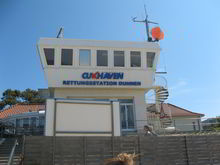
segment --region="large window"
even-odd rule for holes
[[[73,50],[71,49],[62,49],[61,54],[61,65],[72,65],[73,54]]]
[[[114,51],[114,66],[117,67],[124,67],[125,65],[124,51]]]
[[[138,51],[131,51],[130,54],[131,67],[141,67],[141,53]]]
[[[79,51],[79,65],[82,66],[90,66],[91,64],[91,50],[82,49],[80,50]]]
[[[54,65],[54,54],[55,52],[53,48],[44,48],[45,57],[46,59],[47,65]]]
[[[133,100],[119,100],[120,102],[120,114],[121,122],[121,126],[123,130],[131,130],[135,129],[135,124],[134,120],[135,122],[134,115],[134,109]]]
[[[153,52],[147,52],[147,66],[148,68],[152,68],[154,63],[155,55],[155,53]]]
[[[108,51],[106,50],[97,50],[97,66],[108,66]]]

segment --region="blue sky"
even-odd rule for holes
[[[60,26],[64,26],[64,34],[65,38],[72,38],[110,40],[145,41],[146,37],[144,25],[132,23],[131,18],[135,16],[141,19],[144,18],[144,13],[143,4],[146,3],[147,9],[151,20],[160,23],[160,27],[165,31],[165,39],[159,43],[162,49],[161,54],[161,67],[166,67],[168,73],[166,76],[168,83],[170,94],[168,102],[193,111],[203,113],[208,117],[213,117],[220,114],[220,57],[218,48],[220,47],[220,0],[186,0],[182,1],[172,0],[101,0],[83,0],[79,1],[67,0],[24,0],[20,1],[12,0],[0,0],[0,73],[1,77],[0,86],[0,94],[6,89],[10,88],[23,90],[27,88],[37,89],[47,87],[43,72],[41,68],[39,59],[36,55],[36,43],[40,37],[55,37]]]

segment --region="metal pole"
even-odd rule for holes
[[[13,165],[14,154],[16,146],[18,143],[17,144],[17,140],[16,138],[14,145],[10,154],[9,161],[8,159],[8,164],[6,165]]]

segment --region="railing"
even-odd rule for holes
[[[210,134],[220,134],[220,118],[215,118],[195,117],[174,117],[170,120],[172,120],[172,122],[169,127],[164,128],[160,127],[161,121],[158,119],[157,121],[154,117],[151,121],[147,120],[138,120],[136,121],[137,129],[137,133],[141,135],[143,135],[147,132],[144,130],[144,126],[146,125],[152,127],[155,132],[159,135],[199,135],[205,134],[203,135]]]
[[[25,135],[23,135],[22,142],[22,150],[20,156],[20,160],[19,165],[23,165],[24,160],[25,146]]]
[[[13,147],[9,157],[8,164],[9,165],[13,165],[14,156],[16,145],[17,147],[18,143],[17,139],[16,139]]]
[[[168,83],[167,82],[166,78],[160,75],[155,75],[154,80],[154,86],[163,86],[161,87],[167,88]]]

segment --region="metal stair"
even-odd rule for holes
[[[4,142],[0,145],[0,165],[7,165],[8,163],[8,159],[9,161],[10,154],[15,143],[16,138],[6,138]],[[22,149],[22,141],[20,138],[18,141],[18,145],[16,146],[14,155],[13,160],[13,165],[19,165],[19,164],[21,160],[20,153],[21,155]]]
[[[157,101],[162,104],[163,102],[164,104],[164,101],[168,98],[169,94],[168,89],[161,86],[160,86],[158,90],[157,88],[155,92],[156,94],[156,101]]]

